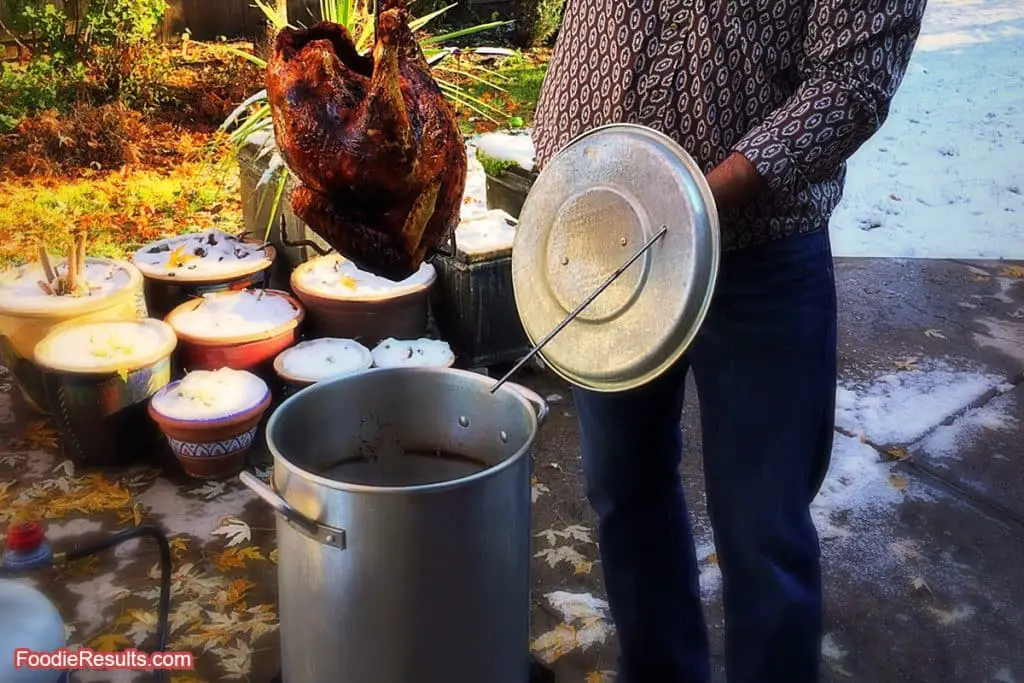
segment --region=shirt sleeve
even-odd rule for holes
[[[816,182],[829,176],[878,130],[887,117],[891,101],[904,76],[919,33],[926,0],[814,0],[810,8],[802,58],[798,64],[801,83],[791,97],[765,120],[747,133],[733,148],[751,162],[773,191],[791,191],[799,185]]]

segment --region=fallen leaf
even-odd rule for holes
[[[601,671],[595,670],[588,673],[584,679],[584,683],[614,683],[616,674],[616,672],[610,671]]]
[[[718,560],[717,553],[712,552],[708,555],[706,559],[707,563],[713,565],[718,565]]]
[[[247,560],[258,561],[264,561],[265,559],[256,547],[250,546],[245,547],[228,547],[210,561],[213,565],[222,571],[226,571],[233,568],[245,569]]]
[[[533,477],[531,484],[531,502],[536,503],[540,496],[550,492],[549,488],[544,484],[538,481],[536,477]]]
[[[188,539],[183,536],[175,536],[169,540],[169,546],[173,557],[177,559],[184,555],[188,552]]]
[[[589,529],[580,525],[570,525],[561,531],[556,533],[560,536],[577,542],[588,543],[593,543],[591,538]]]
[[[105,633],[93,639],[90,643],[90,647],[95,650],[102,652],[115,652],[119,649],[131,645],[131,643],[125,635],[117,633]]]
[[[926,582],[921,578],[916,578],[911,582],[911,586],[916,592],[924,591],[930,593],[932,592],[930,588]]]
[[[36,420],[27,424],[24,432],[23,439],[31,450],[53,450],[57,449],[59,442],[59,436],[56,430],[45,420]],[[67,476],[74,476],[70,474]]]
[[[210,481],[205,483],[202,487],[197,488],[193,492],[208,500],[212,500],[219,496],[225,492],[225,482]]]
[[[235,517],[226,517],[220,521],[220,525],[213,531],[214,534],[224,536],[228,538],[228,547],[235,546],[251,540],[251,531],[249,525],[245,522]]]
[[[560,623],[552,630],[539,636],[531,645],[531,650],[536,656],[547,664],[552,664],[566,654],[577,648],[576,631],[570,624]]]
[[[948,339],[943,333],[938,330],[934,329],[927,329],[924,333],[926,337],[933,338],[944,339]]]
[[[275,549],[271,551],[268,557],[269,561],[274,564],[278,564],[278,549]]]
[[[569,546],[560,546],[553,548],[548,548],[541,551],[534,556],[537,558],[545,559],[551,568],[555,568],[558,564],[563,563],[572,566],[575,574],[586,574],[590,572],[593,566],[594,562],[589,560],[577,551]]]
[[[905,479],[899,475],[895,474],[891,474],[889,478],[889,482],[892,487],[896,489],[901,491],[907,489],[907,483]]]
[[[356,290],[358,287],[358,282],[352,275],[346,275],[341,277],[341,285],[346,288],[352,290]]]
[[[1002,268],[1002,274],[1013,278],[1024,278],[1024,266],[1020,265],[1010,265]]]
[[[185,249],[187,248],[187,243],[185,243],[176,248],[168,257],[166,268],[168,270],[182,267],[198,257],[194,254],[185,253]]]
[[[74,463],[69,460],[64,460],[51,470],[53,473],[62,472],[67,477],[74,477],[75,468]]]
[[[894,361],[894,367],[899,370],[906,371],[910,371],[916,369],[918,365],[919,359],[918,357],[908,357],[904,359]]]
[[[904,447],[900,446],[899,447],[895,447],[885,452],[889,455],[892,460],[896,461],[900,461],[905,460],[911,456]]]

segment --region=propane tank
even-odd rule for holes
[[[50,669],[15,668],[15,650],[25,648],[38,652],[51,652],[66,647],[65,625],[57,609],[47,597],[24,580],[12,579],[0,579],[0,644],[0,681],[7,683],[57,683],[68,680],[66,672]],[[0,573],[25,572],[32,569],[52,567],[52,552],[44,537],[42,528],[38,523],[24,522],[8,527],[4,551],[0,563]]]

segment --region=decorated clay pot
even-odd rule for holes
[[[223,291],[236,291],[252,287],[263,288],[269,284],[269,271],[277,253],[273,246],[254,239],[240,239],[219,230],[214,229],[192,234],[182,235],[150,243],[133,254],[133,262],[144,278],[144,290],[149,314],[154,317],[163,318],[175,308],[189,300],[209,293]]]
[[[370,348],[387,337],[416,338],[425,334],[427,328],[429,291],[436,279],[436,271],[432,265],[424,263],[416,273],[399,283],[359,270],[351,262],[336,254],[330,254],[304,262],[294,270],[290,281],[291,289],[309,312],[309,326],[314,337],[329,337],[353,339]]]
[[[111,465],[124,464],[147,456],[161,436],[145,413],[150,398],[171,380],[170,357],[177,342],[173,331],[166,323],[151,318],[132,321],[113,321],[78,323],[57,327],[35,347],[34,357],[43,374],[48,403],[53,407],[65,457],[95,465]]]
[[[85,259],[84,276],[90,287],[90,294],[83,296],[54,296],[45,292],[38,282],[46,280],[42,266],[37,262],[0,273],[0,360],[12,372],[16,383],[31,409],[42,414],[52,414],[52,407],[48,404],[42,373],[34,361],[34,351],[37,344],[60,325],[77,322],[91,322],[109,320],[134,320],[146,314],[142,297],[142,276],[132,264],[111,259],[90,257]],[[60,274],[66,267],[66,259],[50,257],[53,268]]]
[[[149,405],[149,414],[163,432],[173,453],[186,474],[201,479],[219,478],[236,474],[244,464],[246,455],[256,441],[259,424],[271,401],[271,393],[265,382],[253,373],[224,368],[214,371],[198,371],[190,373],[182,380],[171,383],[154,395]]]

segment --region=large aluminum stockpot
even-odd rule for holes
[[[286,400],[268,422],[267,440],[274,459],[272,486],[244,472],[241,479],[277,509],[282,670],[284,683],[412,683],[522,683],[528,679],[530,591],[530,503],[531,447],[548,408],[538,395],[510,383],[491,395],[492,379],[462,370],[425,368],[390,368],[372,370],[314,384]]]

